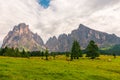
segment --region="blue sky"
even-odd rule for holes
[[[39,2],[44,8],[48,8],[49,6],[50,0],[39,0]]]

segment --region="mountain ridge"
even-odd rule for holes
[[[17,47],[21,49],[22,47],[27,49],[31,51],[41,50],[42,49],[46,47],[47,48],[51,51],[54,52],[63,52],[70,51],[72,44],[74,40],[77,40],[81,46],[82,49],[85,49],[88,44],[90,40],[94,40],[98,45],[100,47],[106,47],[114,45],[119,44],[120,40],[120,37],[118,37],[114,34],[109,34],[105,32],[100,31],[92,29],[82,24],[80,24],[78,28],[71,31],[71,33],[67,34],[64,33],[59,35],[58,38],[55,36],[49,38],[45,44],[44,42],[40,36],[36,33],[36,34],[32,32],[29,28],[29,25],[26,25],[25,23],[21,23],[16,26],[15,25],[12,31],[9,31],[8,35],[4,38],[2,46],[3,49],[6,46],[10,47],[14,47],[17,48]],[[19,44],[18,42],[19,40]]]
[[[61,52],[70,51],[71,46],[73,41],[76,40],[77,40],[83,49],[86,48],[87,45],[90,40],[94,40],[98,45],[100,47],[107,47],[112,45],[119,44],[120,40],[120,37],[118,37],[114,34],[109,34],[105,32],[100,31],[92,29],[82,24],[80,24],[78,28],[79,29],[76,29],[72,31],[70,32],[72,33],[66,34],[60,34],[57,39],[54,39],[50,38],[47,42],[46,45],[49,49],[50,48],[51,51],[56,51],[60,52],[59,51]],[[56,42],[57,43],[51,42],[55,40]],[[55,46],[52,46],[53,45]]]

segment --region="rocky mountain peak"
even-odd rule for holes
[[[79,27],[79,29],[91,29],[89,28],[83,24],[80,24]]]
[[[27,33],[31,30],[29,30],[29,25],[26,25],[25,23],[21,23],[16,26],[14,26],[13,31],[15,32],[19,32],[21,34]]]
[[[33,51],[42,50],[42,46],[44,46],[44,45],[43,41],[39,35],[34,33],[29,29],[29,25],[26,25],[25,23],[21,23],[16,26],[14,26],[13,30],[9,32],[7,36],[4,38],[2,46],[3,48],[7,46],[8,47],[13,48],[11,47],[15,48],[19,48],[21,51],[24,47],[25,50]]]

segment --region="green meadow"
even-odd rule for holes
[[[39,57],[23,58],[6,57],[2,57],[1,55],[0,60],[0,80],[119,80],[120,78],[120,57],[117,56],[117,57],[115,60],[113,56],[101,56],[97,59],[93,60],[84,57],[79,59],[80,60],[67,61],[65,56],[56,56],[56,58],[54,61],[50,56],[48,61],[44,60]]]

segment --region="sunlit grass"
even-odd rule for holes
[[[66,56],[56,56],[56,58],[57,59],[53,60],[53,57],[49,57],[49,59],[48,61],[40,59],[42,58],[40,57],[22,58],[4,57],[1,56],[0,59],[0,80],[119,80],[120,78],[120,57],[117,57],[115,60],[113,56],[101,56],[97,59],[93,60],[84,57],[79,59],[80,60],[66,61]]]

